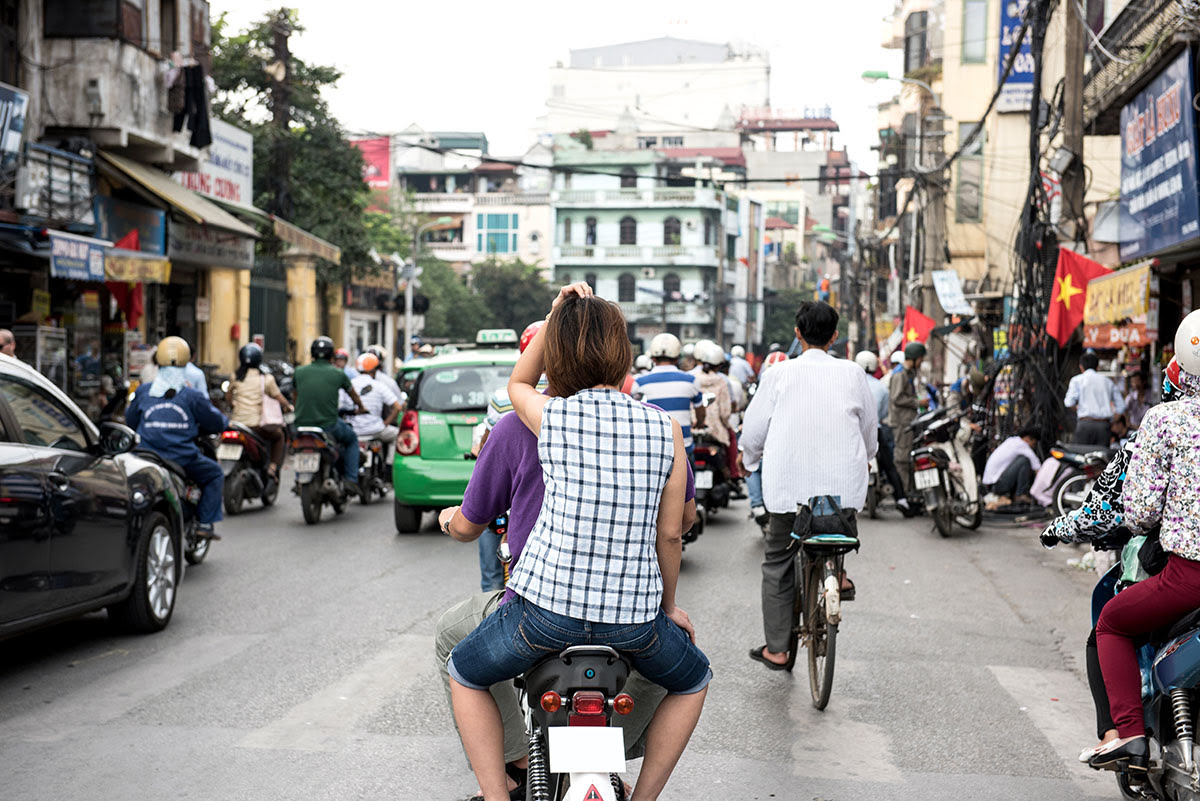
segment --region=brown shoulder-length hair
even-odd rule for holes
[[[615,303],[593,296],[566,298],[550,316],[546,324],[544,352],[546,374],[553,394],[565,397],[598,385],[621,386],[630,367],[632,354],[624,316]]]

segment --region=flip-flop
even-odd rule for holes
[[[750,649],[749,654],[750,658],[761,663],[771,670],[782,671],[787,671],[786,665],[773,662],[765,657],[762,653],[766,645]]]

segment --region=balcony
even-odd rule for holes
[[[716,267],[719,263],[717,246],[657,245],[606,245],[602,246],[586,245],[564,245],[554,248],[555,265],[574,264],[584,265],[643,266],[697,266]]]
[[[692,303],[671,302],[666,304],[667,323],[702,325],[713,323],[712,306]],[[622,302],[618,304],[623,314],[628,322],[662,322],[663,305],[659,303]]]
[[[422,246],[423,251],[443,261],[458,262],[469,260],[469,251],[465,242],[424,242]]]
[[[428,214],[461,213],[469,213],[472,209],[475,201],[474,195],[467,193],[422,192],[413,194],[413,199],[417,211]]]
[[[551,202],[561,208],[706,208],[719,209],[725,206],[724,194],[710,188],[676,187],[634,188],[591,190],[561,190],[550,193]]]
[[[513,193],[501,192],[499,193],[491,193],[479,194],[475,196],[475,204],[481,206],[539,205],[548,205],[550,201],[550,192]]]

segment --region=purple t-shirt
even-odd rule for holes
[[[537,450],[537,438],[514,412],[504,413],[492,429],[474,467],[460,511],[467,520],[477,525],[492,521],[496,516],[509,512],[507,542],[515,564],[540,513],[544,494],[544,481]],[[690,463],[685,462],[687,469],[685,503],[695,498],[694,476]],[[508,589],[502,602],[506,602],[515,594]]]

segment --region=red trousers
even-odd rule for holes
[[[738,455],[737,437],[736,432],[729,430],[730,443],[726,453],[728,474],[732,480],[740,477],[737,465]]]
[[[1200,606],[1200,563],[1170,553],[1167,564],[1162,572],[1121,592],[1104,606],[1096,627],[1097,642],[1100,664],[1112,712],[1112,717],[1120,737],[1143,736],[1145,732],[1141,694],[1141,679],[1134,642],[1135,637],[1173,623]]]

